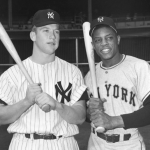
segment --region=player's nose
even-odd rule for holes
[[[55,37],[54,31],[50,31],[52,32],[49,32],[48,37],[50,39],[54,39]]]
[[[109,43],[107,41],[104,37],[101,41],[101,45],[105,45]]]

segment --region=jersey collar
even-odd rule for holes
[[[122,60],[117,64],[115,64],[114,66],[108,67],[104,67],[102,64],[102,60],[100,63],[100,67],[105,70],[108,70],[114,68],[119,65],[125,60],[126,56],[127,55],[122,54],[123,56]]]

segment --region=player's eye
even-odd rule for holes
[[[93,41],[96,43],[100,43],[101,41],[101,39],[99,38],[97,38]]]
[[[60,30],[55,30],[55,33],[58,34],[60,33]]]
[[[49,32],[49,30],[45,29],[44,32]]]
[[[108,42],[109,41],[113,40],[113,37],[111,36],[106,38]]]

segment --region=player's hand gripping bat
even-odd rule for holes
[[[87,56],[90,70],[92,82],[93,90],[93,96],[96,98],[98,98],[97,86],[96,81],[95,66],[94,52],[92,44],[91,45],[92,39],[89,35],[90,28],[90,24],[89,22],[85,22],[84,24],[83,22],[83,33],[85,45],[86,51]],[[106,130],[102,127],[98,127],[97,126],[96,131],[100,132],[104,132]]]
[[[18,65],[20,69],[26,78],[29,83],[29,84],[33,84],[33,82],[27,71],[24,66],[14,46],[6,31],[0,22],[0,38],[2,42],[6,48],[7,50]],[[49,112],[50,110],[50,105],[46,104],[44,106],[43,104],[42,110],[46,112]]]

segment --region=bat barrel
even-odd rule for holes
[[[87,57],[88,59],[91,76],[93,89],[93,96],[96,98],[98,98],[97,86],[96,81],[95,69],[95,65],[94,52],[93,47],[91,43],[92,43],[92,39],[89,35],[90,28],[90,24],[89,22],[85,22],[84,24],[83,22],[83,32],[85,45]]]
[[[17,51],[14,46],[6,31],[1,23],[0,24],[0,38],[5,47],[15,61],[18,65],[20,69],[29,83],[29,84],[33,84],[34,83],[29,75],[22,62],[17,52]],[[50,111],[50,105],[44,105],[42,108],[43,111],[48,112]]]
[[[91,75],[93,90],[93,96],[96,98],[98,98],[98,94],[96,80],[95,65],[94,52],[93,47],[91,43],[92,43],[92,39],[89,35],[90,28],[90,24],[89,22],[85,22],[84,24],[83,22],[83,31],[85,46],[88,60],[89,64],[90,71]],[[101,127],[97,127],[96,130],[97,132],[101,132],[101,133],[105,131],[105,128]],[[95,125],[92,122],[93,126]]]

